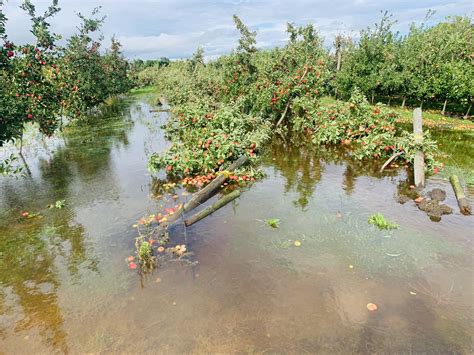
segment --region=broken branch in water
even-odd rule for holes
[[[383,165],[380,170],[380,172],[384,172],[382,171],[395,159],[402,154],[404,153],[402,152],[398,152],[394,154],[383,164]]]

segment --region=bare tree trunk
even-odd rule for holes
[[[28,176],[31,177],[32,175],[31,171],[22,153],[23,143],[23,139],[21,136],[20,141],[19,155],[23,163],[26,170]]]
[[[371,104],[375,103],[374,102],[374,93],[372,93],[371,100]]]
[[[444,102],[443,107],[441,114],[444,115],[445,115],[446,108],[447,102],[447,97]]]
[[[406,107],[405,106],[406,101],[406,97],[404,95],[401,107],[402,108]]]
[[[338,48],[337,55],[337,66],[336,71],[339,72],[341,68],[342,53],[341,48]]]
[[[390,106],[391,102],[391,96],[389,96],[389,99],[387,105]]]
[[[466,119],[469,117],[470,111],[472,107],[472,102],[471,102],[467,111],[464,117]]]

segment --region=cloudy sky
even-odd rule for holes
[[[51,21],[54,32],[59,33],[66,37],[74,32],[78,23],[75,11],[87,14],[96,6],[102,6],[101,13],[107,16],[102,32],[106,39],[114,35],[121,41],[126,57],[148,59],[161,57],[178,58],[189,57],[199,45],[203,47],[208,58],[213,58],[234,48],[238,37],[232,22],[232,15],[237,14],[252,29],[258,32],[257,40],[259,47],[271,47],[283,45],[287,37],[285,33],[286,22],[293,22],[299,25],[310,23],[315,24],[329,47],[335,34],[344,33],[355,36],[363,28],[376,22],[380,17],[380,10],[388,10],[398,21],[396,29],[406,33],[411,22],[421,22],[429,9],[437,11],[429,22],[434,23],[452,15],[473,15],[474,7],[474,0],[439,1],[435,0],[398,0],[390,1],[368,0],[176,0],[58,0],[62,11]],[[7,0],[4,9],[9,20],[7,30],[10,38],[18,43],[30,39],[28,19],[19,7],[21,0]],[[42,12],[50,2],[46,0],[32,0]]]

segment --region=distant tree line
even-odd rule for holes
[[[473,40],[474,28],[469,17],[453,17],[432,27],[428,27],[425,22],[418,26],[412,25],[408,34],[403,36],[392,29],[395,22],[390,15],[384,13],[380,22],[373,27],[361,31],[360,40],[355,44],[348,37],[336,36],[335,47],[332,89],[339,96],[348,97],[353,88],[357,87],[372,101],[377,97],[384,97],[389,100],[398,99],[403,107],[409,99],[413,104],[420,105],[438,103],[444,114],[449,103],[457,104],[454,109],[465,107],[467,116],[471,108],[474,95],[474,47]]]

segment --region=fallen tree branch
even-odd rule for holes
[[[285,117],[287,113],[290,103],[291,99],[289,99],[285,108],[285,109],[276,126],[278,127],[281,123]]]
[[[398,152],[394,154],[383,164],[383,165],[380,170],[380,173],[382,173],[385,168],[395,159],[402,154],[404,153],[402,152]]]
[[[190,226],[195,223],[206,217],[219,209],[223,207],[241,195],[239,190],[235,190],[219,199],[215,203],[200,211],[184,221],[185,226]]]

